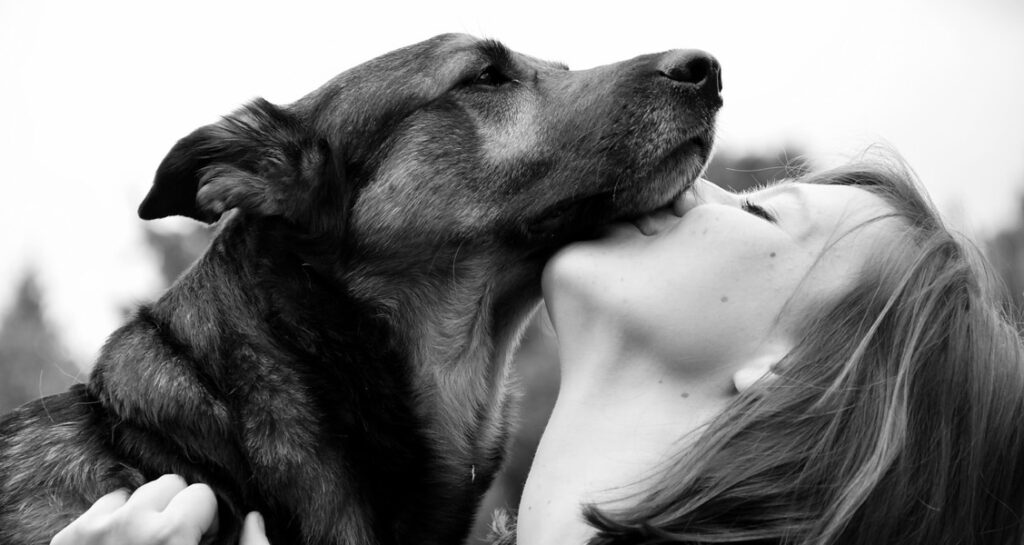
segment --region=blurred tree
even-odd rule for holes
[[[1024,197],[1020,198],[1020,215],[1016,225],[999,233],[985,244],[986,254],[992,264],[994,271],[1001,279],[1005,286],[1012,305],[1011,311],[1012,315],[1018,323],[1024,322]]]
[[[192,224],[182,232],[160,232],[147,225],[143,227],[145,240],[158,257],[159,269],[164,282],[162,286],[167,287],[201,255],[209,245],[214,235],[213,229],[197,224]]]
[[[45,318],[42,305],[42,294],[34,271],[26,271],[17,287],[13,304],[0,324],[0,413],[5,413],[29,400],[63,391],[78,379],[78,367],[70,360],[57,335]]]
[[[169,231],[165,232],[153,229],[149,224],[143,224],[143,231],[144,241],[154,253],[161,279],[159,290],[163,290],[168,287],[203,254],[213,238],[215,231],[207,226],[198,224],[188,224],[183,231]],[[127,304],[120,307],[120,314],[127,320],[135,314],[136,304]]]

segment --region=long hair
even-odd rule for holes
[[[1009,321],[994,279],[974,246],[951,234],[917,186],[913,174],[898,161],[869,161],[809,176],[799,181],[857,186],[881,196],[894,209],[900,230],[895,247],[877,252],[877,259],[863,267],[852,289],[802,322],[800,340],[778,367],[778,375],[743,393],[701,432],[697,440],[676,457],[630,508],[609,512],[592,505],[585,509],[586,520],[599,531],[589,545],[688,543],[727,543],[812,545],[949,544],[972,545],[1019,545],[1024,542],[1024,354],[1018,328]]]

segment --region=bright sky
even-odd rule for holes
[[[386,51],[451,30],[496,38],[522,52],[584,68],[672,48],[702,48],[716,55],[723,65],[725,106],[720,116],[720,146],[738,150],[765,150],[787,142],[806,149],[820,165],[834,164],[879,140],[894,146],[917,170],[939,206],[967,232],[984,237],[1015,221],[1024,184],[1024,3],[1019,0],[944,0],[822,2],[817,0],[625,2],[606,8],[595,2],[564,7],[552,2],[369,2],[213,2],[209,1],[141,2],[0,0],[0,308],[7,307],[15,281],[28,265],[40,271],[49,314],[79,360],[91,360],[104,338],[119,324],[118,306],[153,298],[158,276],[151,256],[146,253],[135,211],[160,160],[178,138],[259,95],[276,102],[290,102],[347,68]],[[177,220],[160,220],[163,229],[181,228]]]

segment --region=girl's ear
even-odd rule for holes
[[[757,384],[765,384],[777,378],[774,369],[790,351],[790,346],[786,344],[777,344],[765,349],[757,356],[751,359],[733,373],[732,379],[737,392],[742,393]]]

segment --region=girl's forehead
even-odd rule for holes
[[[895,217],[896,211],[884,198],[868,190],[854,186],[798,183],[793,190],[801,193],[803,203],[807,206],[806,217],[805,238],[799,241],[810,260],[806,271],[786,311],[789,320],[799,320],[801,316],[808,315],[815,309],[835,301],[854,287],[865,268],[876,262],[883,253],[891,251],[900,231],[900,223],[889,218]]]
[[[759,199],[778,208],[792,236],[803,243],[815,246],[835,240],[839,236],[873,223],[879,218],[892,215],[895,211],[891,205],[878,195],[861,187],[845,185],[812,184],[799,182],[782,182],[757,191]]]

